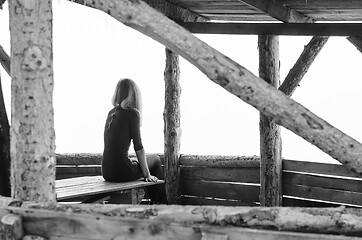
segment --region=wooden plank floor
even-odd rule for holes
[[[67,179],[56,180],[56,186],[57,200],[64,200],[77,197],[88,196],[100,194],[105,193],[118,192],[124,190],[128,190],[136,188],[140,188],[163,183],[165,182],[162,179],[157,182],[146,182],[141,179],[134,181],[117,183],[113,182],[108,182],[104,180],[102,176],[88,176],[84,177],[71,178]]]

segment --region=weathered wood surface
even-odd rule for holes
[[[305,47],[302,53],[292,68],[279,88],[279,90],[285,93],[286,95],[291,96],[297,87],[315,59],[327,41],[328,41],[329,37],[325,37],[315,36],[310,41]]]
[[[103,157],[101,153],[73,153],[69,154],[65,153],[63,154],[56,154],[56,161],[57,165],[100,165]]]
[[[362,201],[362,194],[360,193],[337,190],[324,188],[299,185],[283,185],[283,190],[287,196],[291,196],[299,198],[315,200],[337,204],[349,205],[361,207]]]
[[[232,182],[255,183],[260,183],[260,167],[251,168],[235,167],[236,168],[228,167],[215,167],[187,166],[181,165],[181,179],[204,180],[226,182]]]
[[[60,166],[56,166],[56,178],[57,180],[62,179],[77,177],[84,176],[97,176],[102,175],[101,165],[58,165]]]
[[[81,197],[90,197],[92,198],[97,196],[102,195],[102,199],[104,194],[112,195],[113,193],[130,191],[131,193],[132,203],[139,203],[141,199],[138,198],[139,192],[133,190],[141,189],[145,187],[150,186],[157,184],[164,184],[164,180],[160,180],[157,182],[146,182],[141,180],[126,182],[117,183],[115,182],[108,182],[104,180],[102,176],[94,176],[90,177],[81,177],[73,178],[58,180],[56,182],[57,201],[77,199]],[[115,204],[115,200],[110,200],[114,202]],[[115,195],[110,197],[113,197],[117,195]]]
[[[271,208],[259,207],[186,206],[174,205],[141,205],[137,206],[131,205],[77,204],[60,204],[24,202],[17,207],[5,205],[0,207],[0,217],[11,213],[22,217],[24,229],[24,234],[32,234],[48,238],[65,239],[200,239],[207,234],[221,235],[230,239],[288,239],[332,239],[360,239],[358,238],[350,238],[342,235],[361,236],[362,210],[350,208],[287,208],[275,207]],[[343,234],[341,235],[324,235],[326,234]],[[266,231],[270,229],[278,231]]]
[[[360,36],[355,36],[349,37],[347,38],[362,54],[362,33]]]
[[[10,77],[10,61],[11,61],[9,56],[5,51],[1,45],[0,47],[0,62],[2,66],[8,74]]]
[[[0,195],[5,196],[11,196],[10,177],[10,127],[5,106],[2,88],[1,79],[0,75]],[[0,51],[1,53],[1,46]]]
[[[197,167],[228,168],[232,168],[259,169],[260,165],[260,156],[245,156],[211,155],[202,155],[180,154],[180,165]],[[283,159],[283,170],[310,173],[350,177],[361,177],[360,175],[351,171],[345,166],[344,166],[339,163],[331,163],[309,162],[295,160]],[[86,154],[88,153],[75,154],[57,154],[57,165],[62,166],[74,167],[75,166],[80,168],[88,166],[100,166],[102,157],[102,154],[98,153]],[[159,154],[160,158],[163,158],[163,154]]]
[[[12,196],[21,200],[44,201],[55,201],[55,144],[54,121],[52,101],[53,85],[52,19],[52,0],[35,0],[33,1],[9,1],[9,9],[11,44],[12,112],[12,118],[10,135],[11,142],[10,146],[11,160],[11,174]]]
[[[256,204],[259,193],[253,190],[247,189],[257,189],[260,182],[260,159],[256,156],[247,157],[243,156],[191,155],[180,155],[180,177],[182,181],[181,196],[181,200],[182,204],[196,205],[224,205],[243,206],[247,205],[252,206]],[[305,206],[309,207],[313,206],[317,207],[355,204],[362,205],[360,197],[361,189],[360,185],[361,179],[359,174],[352,172],[344,166],[339,164],[331,164],[290,160],[283,159],[283,191],[285,191],[283,198],[283,206]],[[62,165],[69,163],[74,164],[73,169],[70,164],[66,166],[75,171],[67,175],[65,172],[61,173],[65,177],[73,176],[72,174],[79,176],[91,175],[88,170],[87,165],[78,165],[76,157],[80,157],[79,161],[83,164],[88,162],[81,157],[87,158],[88,154],[65,154],[60,156]],[[200,193],[209,191],[208,189],[204,189],[199,193],[194,186],[203,186],[211,189],[210,192],[214,192],[213,185],[214,181],[218,187],[219,191],[218,196],[225,193],[224,197],[229,196],[241,196],[241,199],[223,199],[208,197],[202,197]],[[234,186],[229,185],[241,184],[243,191],[236,193],[235,192],[227,193],[226,190],[240,191]],[[246,203],[245,197],[240,193],[248,193],[254,200]],[[96,159],[101,157],[101,154],[91,154],[91,159]],[[88,164],[93,164],[94,160],[90,160]],[[95,170],[97,165],[91,165]],[[304,199],[296,199],[297,196]],[[97,169],[100,171],[100,164]],[[61,174],[58,171],[57,165],[57,174]],[[68,162],[66,157],[70,157]],[[163,158],[162,154],[158,155]]]
[[[1,217],[1,228],[0,239],[11,240],[15,240],[22,239],[23,235],[24,235],[23,231],[22,216],[10,213]]]
[[[144,2],[148,4],[148,5],[162,13],[166,16],[174,20],[174,21],[193,22],[202,22],[210,20],[194,12],[175,4],[175,3],[171,1],[157,0],[145,0]]]
[[[180,164],[182,165],[189,166],[212,167],[233,168],[237,168],[241,167],[246,168],[260,168],[260,156],[234,156],[212,155],[190,155],[182,154],[180,158]]]
[[[352,170],[362,174],[362,144],[334,127],[308,110],[300,104],[289,98],[278,90],[266,83],[246,69],[209,46],[172,21],[143,2],[139,1],[117,0],[110,1],[100,0],[94,1],[86,0],[77,2],[103,11],[115,18],[119,21],[149,36],[185,58],[197,67],[207,76],[213,81],[228,91],[254,107],[267,116],[271,117],[277,124],[285,127],[311,143],[342,163],[348,166]]]
[[[163,116],[164,122],[164,168],[166,184],[166,189],[167,201],[171,204],[176,204],[180,203],[180,166],[179,161],[180,155],[181,133],[181,128],[180,124],[181,118],[180,102],[181,88],[179,81],[180,75],[179,56],[170,50],[166,48],[166,65],[164,73],[165,87],[165,103]]]
[[[361,178],[360,174],[355,173],[350,171],[346,166],[339,164],[325,163],[313,162],[309,162],[293,160],[284,160],[283,163],[283,170],[290,171],[305,173],[326,175],[335,176],[349,177],[351,178],[355,177],[356,178]]]
[[[260,189],[259,184],[247,184],[232,182],[227,183],[216,181],[199,181],[183,180],[182,178],[181,185],[181,194],[188,196],[194,196],[206,198],[212,198],[237,201],[248,203],[253,206],[257,202],[259,202],[259,193]]]
[[[247,202],[239,200],[232,199],[218,198],[209,198],[194,196],[186,195],[182,195],[181,200],[181,204],[184,205],[196,205],[201,206],[199,205],[207,206],[211,205],[212,206],[259,206],[261,205],[255,202]],[[258,195],[255,197],[258,198]],[[293,205],[296,206],[298,205]]]
[[[261,113],[260,114],[259,130],[260,134],[260,202],[261,206],[282,206],[282,154],[281,131],[280,126],[276,124],[272,118]],[[258,38],[259,60],[259,76],[272,86],[278,89],[280,82],[279,47],[279,37],[272,35],[259,35]]]
[[[230,34],[245,35],[276,35],[299,36],[361,36],[362,34],[361,30],[362,24],[360,23],[234,23],[226,22],[222,23],[218,22],[177,22],[182,26],[191,32],[197,34],[225,34],[232,35]]]
[[[283,179],[284,185],[302,185],[330,189],[341,190],[345,191],[350,192],[362,193],[362,178],[346,178],[331,176],[319,175],[309,174],[297,172],[293,172],[283,171]]]
[[[268,2],[261,0],[244,0],[241,2],[243,2],[262,11],[275,18],[284,22],[297,22],[301,23],[306,22],[311,22],[314,20],[309,17],[283,4],[274,2]]]

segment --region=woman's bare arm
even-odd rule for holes
[[[136,155],[140,165],[144,178],[146,182],[156,182],[158,180],[157,177],[151,175],[149,170],[146,158],[145,150],[143,149],[136,151]]]

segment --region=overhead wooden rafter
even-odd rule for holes
[[[202,16],[190,11],[187,9],[174,4],[171,2],[167,0],[144,0],[145,3],[164,14],[166,16],[174,20],[179,20],[185,22],[200,22],[207,21],[208,19]]]
[[[311,18],[292,9],[285,6],[279,4],[275,1],[265,0],[237,0],[244,3],[250,6],[258,9],[266,13],[277,20],[288,23],[300,23],[313,22],[315,21]]]
[[[362,23],[226,23],[206,22],[188,23],[178,22],[181,25],[193,33],[208,34],[228,34],[251,35],[277,35],[300,36],[362,36]]]
[[[347,39],[362,53],[362,35],[358,37],[348,37]]]

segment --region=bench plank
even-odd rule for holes
[[[87,176],[85,177],[79,177],[66,179],[56,180],[56,187],[57,199],[58,201],[65,200],[73,199],[86,196],[95,196],[101,194],[107,193],[111,195],[114,193],[120,193],[142,188],[153,185],[165,183],[162,179],[157,182],[146,182],[141,179],[134,181],[116,183],[118,182],[108,182],[104,180],[102,176]]]

